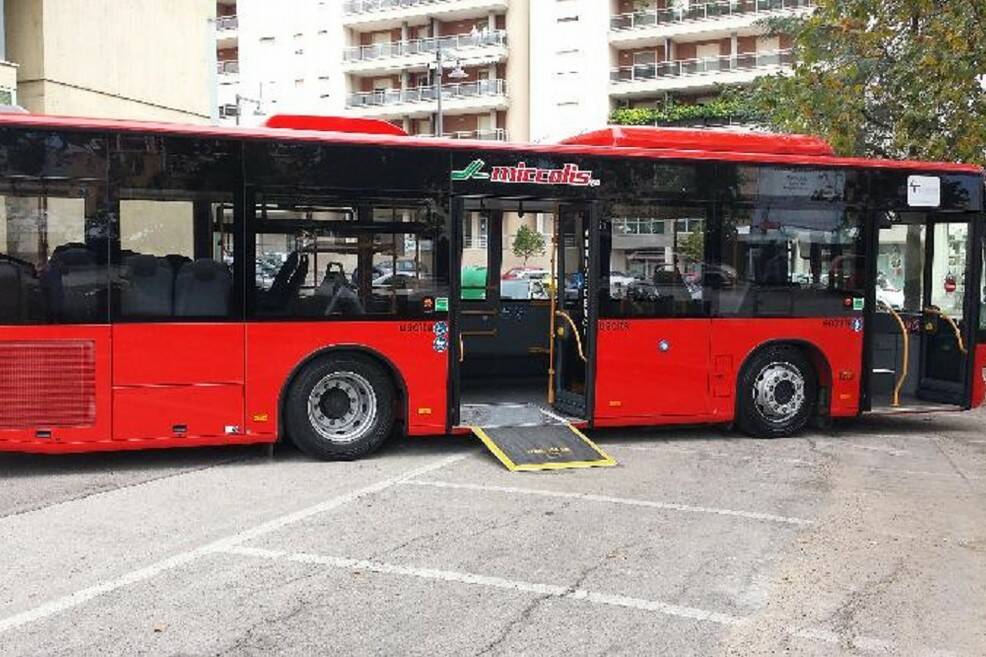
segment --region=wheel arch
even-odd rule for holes
[[[814,371],[818,388],[818,397],[815,412],[815,416],[827,416],[829,411],[831,392],[833,383],[831,366],[823,351],[814,342],[801,338],[775,338],[760,344],[746,354],[740,366],[736,371],[736,388],[737,392],[735,396],[736,414],[741,400],[739,393],[740,381],[746,369],[755,356],[767,349],[774,347],[792,347],[801,351],[811,365]]]
[[[395,389],[397,405],[395,416],[403,423],[403,432],[407,430],[408,417],[407,390],[406,382],[396,365],[386,355],[364,345],[350,344],[335,344],[322,347],[304,357],[292,369],[282,385],[278,397],[278,440],[282,441],[285,437],[284,417],[288,391],[302,370],[311,363],[319,359],[344,354],[353,354],[366,357],[380,365],[390,379]]]

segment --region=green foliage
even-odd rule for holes
[[[705,235],[704,231],[700,230],[693,230],[678,245],[678,249],[679,253],[686,257],[689,262],[702,262],[705,257],[704,253]]]
[[[512,245],[512,251],[515,256],[522,259],[526,267],[529,257],[544,255],[546,248],[546,241],[544,235],[538,232],[533,230],[525,224],[522,224],[515,235]]]
[[[609,122],[616,125],[669,125],[706,122],[716,123],[721,122],[754,123],[762,118],[752,107],[747,97],[730,89],[723,89],[717,97],[711,101],[703,104],[680,104],[671,99],[662,107],[621,108],[613,111]]]
[[[769,22],[770,31],[793,34],[796,63],[793,74],[759,78],[749,97],[751,105],[767,117],[770,126],[781,131],[812,133],[828,139],[839,154],[986,162],[986,0],[818,0],[816,11],[806,17]]]

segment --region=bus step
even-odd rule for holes
[[[509,471],[536,471],[578,468],[615,466],[616,462],[575,427],[569,423],[519,427],[471,427],[473,432]]]

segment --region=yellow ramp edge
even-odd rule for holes
[[[546,426],[563,427],[570,431],[578,440],[598,455],[599,459],[565,461],[553,460],[540,463],[516,463],[487,432],[484,428],[476,426],[469,427],[490,451],[510,472],[525,472],[598,467],[612,467],[618,463],[577,428],[571,424],[566,422],[562,425],[543,425]],[[558,448],[550,446],[543,449],[546,453],[557,454]],[[517,427],[513,430],[524,431],[525,427]],[[528,455],[534,451],[534,449],[528,451]]]

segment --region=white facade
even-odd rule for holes
[[[434,76],[437,50],[442,50],[444,69],[442,88],[443,133],[447,136],[522,141],[549,142],[605,126],[612,109],[623,106],[656,106],[672,97],[681,102],[700,102],[716,93],[717,85],[747,84],[757,76],[786,70],[791,62],[789,39],[764,36],[761,18],[812,10],[813,0],[714,0],[702,3],[677,0],[295,0],[287,4],[260,0],[220,0],[220,16],[217,20],[218,100],[222,122],[255,125],[274,112],[375,117],[400,125],[411,134],[432,135],[437,131],[438,94]]]
[[[536,92],[531,108],[531,140],[538,143],[557,141],[566,137],[605,126],[611,109],[608,86],[611,55],[607,41],[610,12],[608,0],[544,0],[532,3],[530,20],[535,29],[531,44],[531,86]]]

